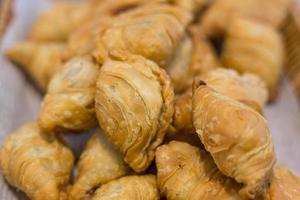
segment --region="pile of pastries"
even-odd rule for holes
[[[35,200],[201,200],[242,200],[246,199],[269,200],[300,200],[300,179],[284,166],[275,166],[276,158],[270,128],[262,113],[267,103],[276,101],[284,62],[284,46],[280,30],[293,0],[91,0],[78,3],[60,3],[38,17],[26,39],[7,50],[8,58],[22,68],[45,95],[36,121],[25,124],[10,134],[4,142],[0,152],[0,169],[9,184],[26,193],[29,198]],[[70,133],[84,134],[93,129],[97,129],[77,159],[60,136]]]

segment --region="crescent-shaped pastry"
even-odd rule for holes
[[[127,174],[129,171],[128,167],[126,166],[120,153],[112,147],[112,145],[101,131],[97,131],[90,139],[87,144],[80,157],[78,164],[78,174],[70,192],[70,199],[75,200],[79,200],[88,199],[93,196],[93,191],[102,185]]]
[[[156,152],[156,159],[158,182],[159,188],[163,196],[167,197],[168,200],[208,200],[212,199],[233,200],[241,200],[238,194],[239,185],[231,179],[225,176],[219,171],[210,155],[204,151],[196,147],[183,142],[172,141],[168,144],[163,145],[158,148]]]
[[[86,131],[96,126],[97,122],[95,114],[94,104],[96,81],[98,75],[99,67],[87,58],[79,58],[74,58],[66,63],[63,67],[52,79],[49,85],[47,93],[43,100],[42,109],[38,118],[38,123],[42,130],[48,133],[59,132],[79,132]]]
[[[276,96],[278,83],[281,76],[284,59],[284,49],[281,35],[276,30],[269,26],[244,19],[236,19],[229,25],[226,36],[223,49],[222,58],[224,66],[235,69],[241,73],[250,72],[260,77],[266,84],[269,90],[270,100],[273,100]]]
[[[300,199],[300,178],[293,174],[290,170],[283,166],[281,166],[274,169],[273,175],[271,180],[271,184],[269,189],[264,197],[265,200],[293,200]]]
[[[258,77],[253,74],[247,73],[243,75],[239,75],[236,71],[230,69],[218,68],[206,73],[196,78],[202,80],[207,83],[207,85],[219,92],[240,102],[252,108],[261,113],[262,113],[268,98],[268,92],[266,87],[263,81]],[[174,110],[174,114],[171,133],[175,131],[175,135],[182,134],[186,134],[188,133],[193,134],[195,131],[192,120],[192,90],[190,89],[184,93],[176,96]]]
[[[137,172],[142,172],[149,166],[154,157],[155,150],[162,142],[167,129],[172,119],[174,94],[169,78],[163,69],[159,68],[157,64],[140,56],[130,55],[126,55],[122,53],[116,53],[110,56],[115,59],[106,61],[102,67],[98,76],[96,98],[96,113],[100,126],[109,139],[123,154],[126,162]]]
[[[97,190],[95,196],[91,199],[94,200],[158,200],[160,199],[156,181],[156,177],[153,175],[144,175],[140,176],[127,176],[110,182],[104,185],[99,189]]]
[[[271,26],[275,28],[279,28],[283,23],[288,12],[290,6],[293,1],[291,0],[216,0],[204,15],[201,21],[201,24],[206,33],[209,37],[213,37],[220,36],[224,34],[227,28],[227,26],[231,24],[234,19],[238,18],[243,17],[263,23]]]
[[[226,175],[233,178],[238,182],[243,184],[243,188],[239,191],[242,197],[253,199],[264,192],[272,174],[272,170],[276,160],[273,146],[271,133],[266,120],[257,112],[251,108],[208,87],[202,81],[195,83],[194,87],[192,104],[193,114],[193,123],[198,135],[206,149],[212,156],[220,171]]]
[[[30,123],[24,125],[9,135],[7,139],[6,139],[0,152],[0,164],[1,170],[6,180],[13,186],[24,192],[33,200],[67,200],[67,188],[71,174],[74,160],[72,152],[67,147],[54,137],[48,138],[41,133],[36,123]]]
[[[64,50],[64,46],[63,43],[47,42],[43,43],[39,43],[31,41],[24,41],[17,44],[7,50],[6,53],[7,57],[22,68],[34,81],[37,85],[42,91],[46,91],[48,84],[50,80],[56,72],[61,68],[62,62],[61,55]]]
[[[211,70],[216,68],[221,67],[221,63],[218,59],[212,47],[209,42],[205,38],[201,30],[198,26],[190,27],[189,28],[188,34],[186,34],[180,43],[173,57],[168,65],[166,69],[171,79],[176,93],[181,93],[191,86],[193,81],[195,77],[203,74]]]
[[[178,46],[184,33],[185,26],[183,23],[187,24],[190,18],[187,12],[176,7],[165,5],[157,5],[153,6],[142,7],[124,14],[118,18],[116,18],[110,27],[98,34],[96,51],[94,52],[94,56],[100,65],[107,60],[111,51],[122,51],[133,54],[140,55],[155,62],[161,66],[166,66],[175,51],[174,49]]]

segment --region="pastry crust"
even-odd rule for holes
[[[198,135],[206,149],[212,156],[216,164],[222,173],[233,178],[238,182],[243,184],[243,188],[240,191],[240,196],[253,199],[264,192],[271,176],[273,166],[276,160],[272,140],[271,132],[265,119],[257,112],[243,104],[231,98],[227,97],[204,85],[204,82],[200,82],[194,84],[193,100],[192,104],[193,112],[193,123]]]
[[[74,30],[85,21],[88,20],[88,16],[90,12],[90,8],[88,4],[80,3],[58,3],[51,9],[39,16],[37,20],[33,25],[30,35],[29,34],[30,39],[38,41],[66,41],[70,33]]]
[[[242,17],[248,18],[251,20],[255,20],[261,23],[269,25],[275,28],[280,27],[283,23],[286,17],[288,10],[290,6],[293,1],[291,0],[216,0],[209,9],[204,15],[201,24],[206,33],[210,37],[214,37],[219,36],[224,34],[227,26],[231,24],[234,19]],[[250,27],[246,30],[251,29]]]
[[[290,170],[283,166],[280,166],[275,169],[271,180],[271,184],[269,189],[264,198],[264,199],[269,200],[293,200],[300,199],[300,178],[293,174]]]
[[[120,153],[112,147],[112,145],[101,131],[97,131],[90,139],[87,144],[80,157],[78,165],[78,174],[74,184],[70,192],[70,199],[75,200],[81,200],[91,198],[93,195],[93,191],[102,185],[127,174],[129,171],[128,167],[126,166]]]
[[[115,19],[111,26],[98,34],[97,43],[97,48],[94,55],[98,63],[102,64],[106,60],[108,59],[111,51],[122,51],[133,54],[140,55],[155,62],[161,66],[164,67],[171,58],[174,52],[174,50],[178,45],[184,33],[185,24],[189,21],[190,15],[186,12],[178,8],[166,5],[156,5],[152,6],[142,7],[127,13]]]
[[[236,71],[230,69],[218,68],[206,73],[196,78],[196,80],[201,80],[205,82],[208,86],[225,95],[238,101],[248,106],[261,113],[263,113],[263,108],[267,102],[268,96],[268,92],[266,87],[263,81],[259,78],[253,74],[247,73],[243,75],[239,75]],[[177,95],[175,100],[174,113],[172,127],[168,136],[172,138],[173,136],[178,137],[175,135],[182,134],[193,134],[195,131],[193,124],[192,117],[192,90],[190,89],[181,95]]]
[[[96,191],[96,195],[91,199],[94,200],[148,200],[159,200],[159,193],[157,188],[156,177],[153,175],[145,175],[141,176],[128,176],[112,181],[107,184],[103,185],[101,188]]]
[[[183,142],[172,141],[168,144],[163,145],[158,148],[156,152],[156,162],[158,173],[158,184],[162,195],[167,197],[168,200],[188,200],[211,199],[234,200],[241,200],[238,194],[238,189],[241,187],[231,179],[225,176],[219,171],[210,155],[204,151],[196,147]]]
[[[166,69],[171,79],[176,93],[181,93],[187,90],[191,86],[193,81],[196,76],[201,75],[211,70],[216,68],[221,67],[221,63],[218,59],[210,44],[203,35],[201,29],[197,26],[189,27],[189,31],[182,40],[177,49],[175,54]]]
[[[268,98],[268,91],[266,86],[264,82],[257,76],[251,73],[247,73],[240,75],[234,70],[230,69],[219,68],[219,69],[212,70],[200,77],[200,79],[204,81],[208,86],[225,95],[245,104],[252,108],[261,113],[267,102]]]
[[[52,79],[49,85],[47,93],[44,98],[41,111],[38,118],[38,123],[43,131],[48,133],[59,132],[79,132],[86,131],[96,126],[97,122],[95,114],[94,103],[96,80],[98,75],[99,67],[92,62],[87,58],[81,58],[74,58],[66,63],[63,67]]]
[[[57,139],[55,137],[51,138],[44,137],[35,123],[30,123],[24,125],[8,136],[4,143],[0,153],[1,158],[0,163],[1,171],[8,182],[13,186],[23,191],[33,200],[67,200],[66,190],[71,174],[74,159],[71,151]]]
[[[63,43],[47,42],[43,43],[39,43],[31,41],[26,41],[18,43],[6,51],[6,54],[9,59],[21,67],[34,81],[37,85],[42,91],[46,91],[48,84],[50,80],[56,72],[61,68],[62,62],[61,55],[64,49]]]
[[[227,67],[232,68],[242,73],[249,72],[253,73],[260,77],[266,84],[269,90],[270,100],[273,100],[276,96],[278,83],[282,73],[282,67],[284,60],[284,50],[281,35],[274,29],[272,27],[244,19],[235,19],[229,27],[227,33],[225,40],[224,49],[222,56],[223,64]]]
[[[140,56],[128,55],[116,52],[113,56],[115,60],[108,60],[102,67],[98,76],[96,98],[96,112],[99,123],[101,127],[110,140],[123,154],[126,162],[137,172],[142,172],[149,166],[154,157],[154,152],[157,146],[162,143],[165,133],[172,119],[173,113],[173,107],[174,95],[169,78],[166,73],[153,62],[146,59]]]
[[[199,12],[203,10],[206,5],[207,7],[207,3],[208,5],[209,0],[169,0],[169,3],[173,4],[179,7],[188,11],[189,12],[194,16],[196,16]]]
[[[112,17],[106,17],[102,16],[97,18],[90,21],[88,21],[80,26],[79,28],[72,32],[68,38],[65,49],[63,53],[63,58],[64,60],[68,60],[74,57],[79,56],[84,56],[89,55],[95,50],[96,46],[96,38],[97,34],[106,28],[110,25],[112,21]]]

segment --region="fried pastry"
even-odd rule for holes
[[[300,178],[294,175],[290,170],[283,166],[280,166],[274,170],[272,178],[270,187],[264,198],[266,200],[293,200],[300,199]]]
[[[8,136],[4,143],[0,153],[0,165],[3,175],[10,184],[24,192],[33,200],[67,200],[66,190],[69,183],[69,177],[70,179],[74,159],[71,151],[55,137],[51,138],[47,138],[43,137],[41,132],[35,123],[29,123],[24,125]]]
[[[34,81],[37,85],[42,91],[46,91],[49,82],[52,77],[62,64],[61,55],[64,49],[64,45],[61,43],[54,43],[50,42],[46,43],[39,43],[31,41],[24,41],[17,44],[7,50],[6,54],[9,59],[15,63],[21,66],[24,70]]]
[[[161,66],[166,66],[167,62],[170,60],[184,33],[185,26],[183,25],[190,17],[187,12],[175,7],[164,5],[156,6],[149,6],[136,9],[125,14],[116,19],[109,28],[99,33],[97,37],[97,47],[94,56],[101,65],[109,56],[111,51],[117,50],[118,51],[122,51],[142,56],[155,62]]]
[[[98,33],[105,29],[111,24],[112,18],[110,17],[99,17],[91,21],[89,21],[85,23],[73,32],[70,35],[66,44],[66,46],[63,53],[63,59],[66,60],[70,59],[77,56],[85,56],[90,54],[95,50],[96,46],[96,37]]]
[[[212,156],[220,171],[227,176],[234,178],[238,182],[243,184],[243,188],[239,192],[243,198],[254,198],[264,192],[271,176],[273,166],[276,160],[273,146],[271,133],[266,120],[257,112],[247,106],[208,87],[201,81],[196,81],[194,87],[192,104],[193,114],[193,123],[198,135],[206,149]]]
[[[56,4],[53,8],[39,16],[37,20],[33,25],[32,30],[29,36],[31,40],[46,41],[66,41],[70,33],[76,29],[80,25],[87,20],[90,12],[90,8],[88,4],[80,3],[62,3]]]
[[[175,101],[174,110],[174,114],[171,128],[173,128],[172,132],[178,133],[189,133],[193,134],[194,132],[194,127],[192,121],[192,90],[187,90],[184,94],[178,95],[176,96]]]
[[[102,185],[127,174],[129,171],[128,167],[126,166],[120,153],[112,147],[112,145],[101,131],[97,131],[90,139],[87,144],[80,157],[78,165],[78,174],[75,182],[71,190],[70,195],[70,199],[75,200],[89,199],[93,195],[93,191]]]
[[[97,16],[100,12],[102,15],[109,16],[115,16],[119,15],[136,8],[143,6],[147,6],[147,7],[152,4],[163,3],[167,3],[168,0],[113,0],[115,1],[109,0],[104,0],[93,3],[92,4],[93,8],[94,7],[93,11]]]
[[[173,4],[181,8],[186,10],[195,16],[207,5],[209,0],[169,0],[169,3]]]
[[[212,70],[200,77],[208,86],[223,94],[247,105],[252,108],[261,113],[268,100],[268,92],[267,88],[265,84],[259,77],[255,75],[250,73],[246,73],[240,76],[235,70],[229,69],[220,68],[218,69]]]
[[[38,123],[42,130],[47,133],[60,132],[79,132],[89,130],[97,125],[94,106],[94,102],[96,83],[99,67],[92,62],[87,58],[81,58],[74,58],[66,63],[60,71],[54,76],[49,84],[47,93],[43,100],[42,109],[38,118]]]
[[[196,75],[197,76],[203,74],[211,70],[221,66],[221,61],[220,63],[218,59],[208,41],[206,41],[202,33],[200,28],[195,26],[189,28],[189,34],[185,36],[179,45],[176,52],[171,61],[168,65],[166,69],[171,79],[176,93],[182,93],[190,87]]]
[[[159,194],[157,187],[156,178],[154,175],[144,175],[140,176],[127,176],[110,182],[104,185],[96,191],[96,193],[92,200],[148,200],[158,200],[160,199]]]
[[[234,19],[242,17],[248,18],[251,20],[255,20],[265,24],[267,24],[275,28],[277,28],[281,26],[287,14],[289,8],[291,4],[292,0],[216,0],[212,5],[208,11],[204,15],[201,24],[206,33],[210,37],[214,37],[222,35],[225,31],[227,26],[231,24]],[[247,28],[248,31],[252,28]]]
[[[169,78],[163,69],[159,68],[157,64],[140,56],[123,54],[125,52],[115,52],[111,56],[115,60],[107,60],[102,67],[99,74],[97,82],[96,101],[96,112],[99,123],[104,132],[117,149],[121,151],[126,162],[137,172],[142,172],[149,166],[154,157],[155,150],[162,142],[166,131],[172,119],[173,113],[173,105],[174,95]]]
[[[277,87],[282,71],[282,67],[284,60],[284,50],[281,36],[279,34],[276,30],[269,26],[268,26],[244,19],[237,19],[229,26],[225,41],[222,57],[223,64],[227,67],[235,69],[241,73],[250,72],[259,76],[266,84],[269,90],[270,100],[274,100],[277,92]]]
[[[218,68],[205,73],[197,79],[200,79],[207,83],[207,85],[219,92],[240,102],[252,108],[261,113],[262,113],[268,98],[268,92],[266,87],[263,81],[258,77],[252,74],[247,73],[243,75],[239,75],[236,71],[230,69]],[[176,96],[174,109],[174,113],[172,125],[172,130],[170,130],[170,134],[192,134],[195,132],[192,121],[192,91],[191,89],[182,94]]]
[[[223,175],[218,169],[210,155],[204,151],[196,147],[183,142],[172,141],[168,144],[163,145],[159,147],[156,152],[156,162],[158,173],[157,172],[158,180],[158,184],[162,195],[167,197],[168,200],[197,200],[201,199],[206,200],[214,199],[231,200],[241,200],[238,193],[240,186],[233,180]]]

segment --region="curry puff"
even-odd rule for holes
[[[247,106],[214,90],[206,85],[203,81],[196,81],[194,87],[192,104],[193,114],[193,123],[198,135],[206,149],[212,156],[220,171],[226,175],[233,178],[238,182],[244,185],[240,192],[241,197],[253,199],[263,193],[266,189],[272,173],[272,170],[276,160],[273,146],[271,133],[267,122],[259,113]]]
[[[206,200],[214,199],[231,200],[242,200],[238,193],[240,186],[233,180],[223,175],[218,169],[210,155],[203,150],[183,142],[172,141],[168,144],[163,145],[158,148],[156,152],[156,160],[158,183],[162,196],[166,196],[168,200],[197,200],[201,199]]]
[[[153,175],[141,175],[139,176],[127,176],[110,182],[104,185],[96,191],[96,193],[92,200],[159,200],[160,198],[158,190],[156,181],[156,177]]]
[[[77,176],[74,184],[70,192],[70,200],[76,200],[87,199],[92,197],[95,190],[108,182],[118,178],[125,175],[129,172],[129,169],[124,162],[121,154],[116,150],[112,147],[112,145],[101,131],[97,131],[90,139],[87,144],[80,157],[77,168]]]
[[[81,25],[84,21],[88,20],[88,15],[90,11],[90,8],[88,4],[80,3],[61,3],[57,4],[51,9],[42,14],[33,25],[29,38],[36,41],[64,41],[68,39],[69,34]]]
[[[269,187],[268,191],[264,197],[265,200],[293,200],[300,199],[300,178],[298,177],[294,174],[290,170],[283,166],[282,166],[275,168],[271,179],[270,189]]]
[[[42,109],[38,118],[38,123],[42,130],[47,133],[68,132],[77,132],[86,131],[96,126],[97,122],[95,114],[94,104],[96,81],[98,75],[99,67],[88,58],[79,58],[74,58],[67,62],[57,74],[52,78],[42,104]]]
[[[227,67],[235,69],[241,73],[250,72],[259,76],[266,84],[268,88],[270,96],[270,100],[274,100],[276,96],[278,84],[281,76],[284,59],[284,49],[281,35],[276,30],[269,26],[245,19],[236,19],[229,25],[225,39],[224,47],[222,57],[223,64]]]
[[[267,102],[268,96],[268,91],[264,83],[260,78],[253,74],[248,73],[241,75],[235,71],[230,69],[221,68],[217,68],[206,73],[196,78],[197,80],[200,79],[204,81],[210,87],[221,93],[238,101],[248,106],[261,113],[263,113],[263,108]],[[174,115],[173,119],[172,126],[179,134],[188,133],[194,134],[194,127],[192,121],[192,93],[191,89],[183,94],[176,96],[174,110]]]
[[[113,60],[109,60],[104,63],[99,73],[96,92],[96,110],[97,118],[102,129],[114,146],[122,152],[125,160],[134,171],[138,172],[142,172],[146,170],[154,158],[155,150],[162,142],[167,129],[172,120],[174,95],[173,89],[169,78],[163,69],[159,68],[157,64],[140,56],[123,54],[115,52]]]
[[[115,19],[111,26],[97,35],[97,47],[94,53],[94,57],[96,58],[97,62],[101,64],[110,57],[110,51],[122,51],[133,54],[140,55],[155,62],[160,66],[164,67],[169,61],[175,51],[175,49],[179,44],[184,33],[185,27],[188,23],[190,19],[190,15],[185,11],[173,6],[163,5],[157,5],[153,6],[143,7],[131,11]]]
[[[21,67],[33,80],[41,90],[46,91],[49,82],[53,75],[58,71],[62,64],[62,54],[64,50],[64,46],[63,43],[51,42],[47,42],[41,43],[30,41],[25,41],[18,43],[12,47],[7,50],[6,54],[8,58]]]
[[[166,69],[171,79],[176,93],[182,93],[190,87],[195,77],[203,74],[211,70],[222,66],[210,43],[206,40],[202,32],[200,27],[196,26],[188,28],[187,34],[184,36],[171,60],[168,64]]]
[[[55,137],[46,138],[35,123],[30,123],[24,125],[12,133],[5,141],[0,153],[1,157],[0,162],[1,171],[8,182],[13,186],[24,192],[33,200],[67,200],[67,188],[71,174],[74,160],[72,152],[62,143]]]
[[[219,36],[223,34],[227,28],[227,26],[231,24],[234,19],[243,17],[247,18],[251,20],[255,20],[261,23],[266,24],[275,28],[279,28],[283,23],[287,14],[289,8],[293,0],[216,0],[204,15],[201,21],[201,24],[206,33],[210,37],[214,37]]]

